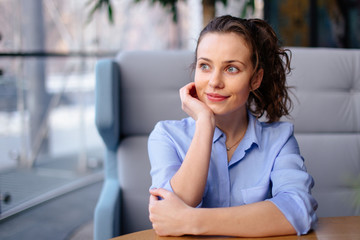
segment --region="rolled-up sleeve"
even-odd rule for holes
[[[173,140],[168,135],[164,130],[160,121],[151,133],[148,140],[148,152],[151,166],[151,170],[152,184],[150,188],[163,188],[173,192],[170,182],[171,178],[177,171],[181,165],[181,161],[174,146]]]
[[[314,184],[313,178],[308,174],[303,159],[300,154],[298,144],[293,135],[291,135],[279,153],[274,163],[273,170],[271,174],[272,190],[272,197],[269,201],[273,202],[285,216],[295,229],[298,235],[306,234],[309,230],[313,228],[317,221],[317,217],[315,211],[317,208],[317,203],[311,194],[311,189]]]

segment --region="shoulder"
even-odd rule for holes
[[[295,140],[294,135],[294,126],[292,123],[288,122],[278,122],[270,123],[258,122],[259,133],[261,141],[261,144],[266,148],[272,146],[280,149],[291,139]]]
[[[192,118],[188,117],[180,120],[171,120],[159,121],[155,126],[153,130],[149,136],[158,135],[179,136],[189,135],[193,135],[193,134],[195,127],[195,122]]]
[[[195,122],[192,118],[188,117],[180,120],[168,120],[160,121],[155,125],[154,130],[169,131],[167,132],[176,131],[186,131],[193,128],[195,126]]]
[[[292,123],[288,122],[282,122],[278,121],[280,122],[269,123],[259,122],[259,123],[261,126],[263,134],[269,134],[277,136],[282,135],[292,135],[294,131],[294,126]]]

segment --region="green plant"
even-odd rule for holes
[[[247,0],[244,5],[243,10],[242,8],[241,18],[245,18],[247,14],[247,10],[250,9],[251,9],[252,13],[254,12],[255,6],[255,0]]]
[[[111,2],[111,0],[89,0],[86,4],[87,8],[88,7],[93,4],[89,13],[87,21],[89,23],[93,18],[94,13],[104,8],[107,8],[108,15],[108,19],[111,24],[115,23],[114,22],[113,13],[113,8]]]
[[[114,23],[113,14],[113,8],[110,0],[89,0],[86,6],[93,5],[90,11],[88,18],[88,23],[92,20],[94,13],[104,8],[107,8],[109,22],[112,24]],[[177,12],[177,2],[182,0],[149,0],[153,5],[157,2],[161,4],[164,8],[168,8],[172,14],[173,20],[176,23],[178,19]],[[227,6],[228,0],[202,0],[203,8],[204,13],[210,12],[210,16],[208,16],[203,20],[205,25],[209,19],[215,17],[215,5],[216,1],[220,1]],[[255,8],[255,0],[245,0],[244,6],[242,10],[241,17],[245,17],[249,8],[253,12]],[[145,0],[133,0],[137,3]]]
[[[172,14],[173,20],[175,22],[177,22],[178,17],[177,14],[177,4],[178,0],[150,0],[152,4],[155,4],[157,1],[162,7],[167,8],[168,8]],[[142,0],[133,0],[136,2],[140,2],[144,0]]]

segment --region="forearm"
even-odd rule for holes
[[[200,203],[203,195],[206,184],[211,152],[213,135],[215,126],[209,121],[197,121],[195,133],[187,154],[181,166],[170,182],[175,193],[188,205],[194,207]]]
[[[222,208],[207,208],[191,209],[188,214],[190,222],[189,225],[190,227],[189,234],[202,235],[220,235],[246,237],[259,237],[296,234],[295,230],[278,208],[271,202],[266,201],[236,207]]]

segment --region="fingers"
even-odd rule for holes
[[[190,89],[189,93],[193,98],[197,98],[198,100],[198,98],[195,86],[194,87]]]
[[[158,202],[158,197],[156,195],[150,194],[149,199],[149,207],[148,205],[149,217],[150,221],[152,222],[154,221],[154,217],[152,213],[153,213],[156,207],[156,203]],[[152,191],[151,189],[150,192]]]
[[[152,196],[154,196],[158,201],[158,197],[159,197],[163,199],[167,199],[171,193],[171,192],[165,189],[161,188],[157,188],[153,189],[149,189],[151,190],[149,191],[151,195]]]
[[[183,111],[184,111],[191,117],[196,120],[197,120],[198,116],[199,113],[205,110],[208,110],[205,104],[200,101],[196,92],[195,84],[196,83],[192,82],[180,89],[180,95],[182,107]]]
[[[180,95],[184,97],[187,96],[195,97],[195,98],[197,97],[196,93],[196,89],[195,84],[194,82],[191,82],[189,83],[180,89]]]
[[[150,193],[149,201],[149,205],[153,205],[157,200],[158,202],[158,198],[155,196],[151,194]]]
[[[149,200],[149,204],[148,208],[149,214],[149,219],[152,223],[154,221],[152,213],[154,209],[154,206],[157,200],[157,197],[152,195],[150,195]]]
[[[161,199],[166,199],[170,196],[171,192],[161,188],[157,189],[151,189],[149,190],[150,194],[149,199],[149,207],[148,205],[149,217],[150,221],[154,224],[156,217],[155,217],[157,213],[156,213],[159,209],[158,207],[160,202],[158,201]],[[153,225],[154,229],[156,228]]]

